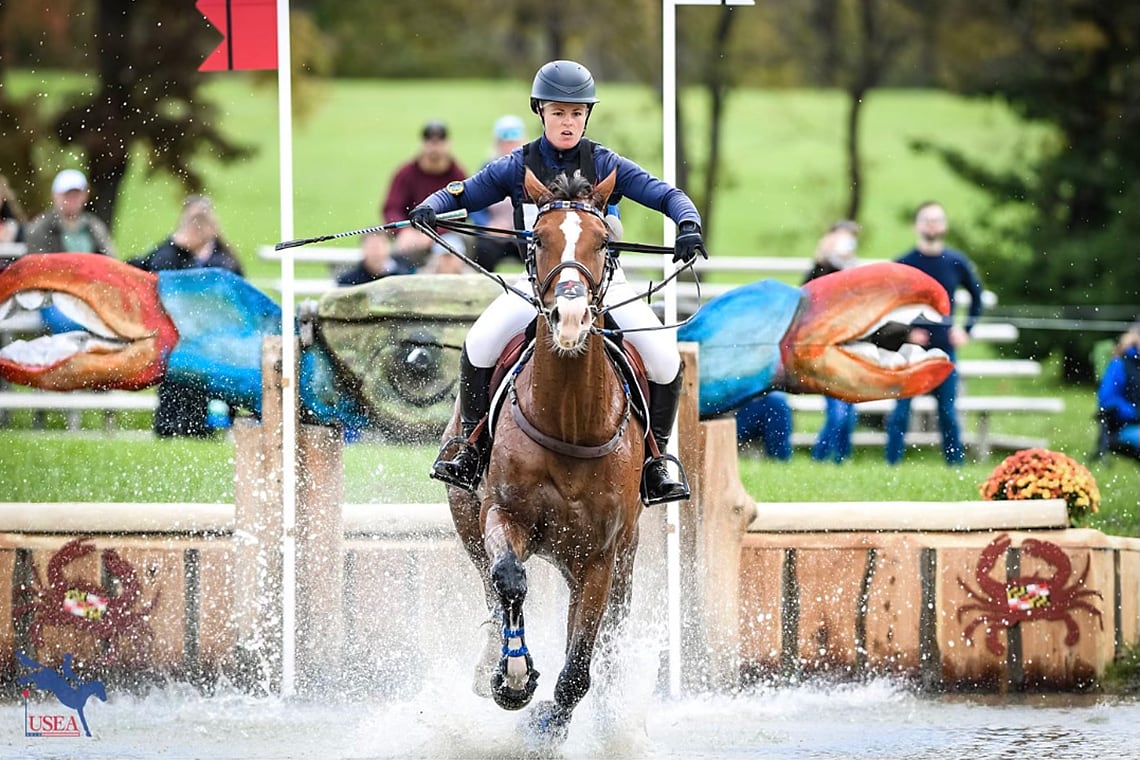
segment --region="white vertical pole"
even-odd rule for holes
[[[283,453],[282,472],[283,530],[281,539],[282,567],[282,695],[288,697],[295,693],[296,619],[296,551],[294,531],[296,522],[296,458],[296,360],[293,336],[295,331],[294,262],[291,253],[287,251],[281,256],[282,308],[282,443]],[[290,29],[288,0],[277,0],[278,88],[279,98],[280,240],[290,240],[294,237]]]
[[[679,503],[671,502],[666,507],[666,525],[667,595],[669,652],[669,684],[671,697],[679,697],[681,688],[681,645]],[[676,96],[675,22],[676,0],[663,0],[662,42],[663,180],[671,185],[676,183]],[[664,290],[664,323],[669,324],[677,322],[676,280],[668,282]],[[668,248],[675,240],[674,223],[667,216],[663,221],[663,244]],[[663,254],[664,277],[671,275],[675,267],[669,255]],[[677,454],[676,423],[669,444],[670,453]]]

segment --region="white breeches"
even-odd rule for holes
[[[522,331],[535,316],[533,307],[513,293],[503,293],[493,301],[470,328],[465,343],[469,360],[478,367],[492,367],[512,336]],[[680,368],[680,357],[676,348],[676,329],[659,329],[625,334],[624,338],[635,347],[643,359],[649,381],[661,384],[673,382]],[[610,313],[618,326],[625,329],[655,326],[662,324],[643,297],[632,301]],[[615,271],[603,303],[607,305],[632,298],[637,294],[627,282],[623,269],[619,265]],[[522,291],[529,292],[530,284],[525,273],[513,284]]]

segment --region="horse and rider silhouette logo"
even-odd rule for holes
[[[65,706],[77,712],[85,736],[92,736],[84,714],[84,707],[88,699],[93,695],[106,702],[106,693],[102,681],[82,681],[72,669],[73,656],[69,653],[64,655],[63,662],[58,672],[17,651],[17,657],[24,667],[31,669],[30,673],[18,678],[18,683],[23,686],[33,685],[39,689],[50,692]],[[25,687],[23,693],[25,708],[25,736],[80,736],[73,716],[55,715],[29,716],[27,707],[28,691]]]

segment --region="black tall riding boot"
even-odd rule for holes
[[[469,439],[482,419],[487,415],[490,403],[489,386],[494,369],[478,367],[469,362],[465,346],[460,356],[460,407],[461,435],[446,441],[431,468],[430,477],[474,493],[485,467],[487,434],[483,432],[473,445]],[[451,458],[444,458],[453,451]]]
[[[641,487],[642,501],[648,506],[661,503],[690,499],[690,488],[683,468],[676,458],[665,453],[677,411],[683,374],[679,370],[676,378],[669,384],[649,383],[649,425],[662,456],[648,458],[643,468]],[[670,460],[677,464],[679,480],[672,477],[667,466]]]

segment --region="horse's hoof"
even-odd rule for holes
[[[534,744],[536,748],[551,748],[558,747],[566,741],[571,714],[552,701],[545,700],[538,703],[530,713],[527,720],[527,735],[529,742]]]
[[[516,672],[512,675],[508,675],[511,668],[512,659],[505,654],[501,656],[498,669],[491,680],[492,695],[496,703],[502,708],[508,710],[517,710],[528,705],[537,687],[537,680],[540,674],[534,669],[531,654],[525,653],[525,672]],[[518,658],[513,658],[514,663],[518,665]],[[523,675],[527,679],[523,683]]]
[[[496,672],[491,682],[491,694],[495,702],[500,708],[513,711],[521,709],[530,703],[537,686],[538,672],[532,669],[528,681],[523,689],[513,689],[505,684],[505,675],[501,672]]]

